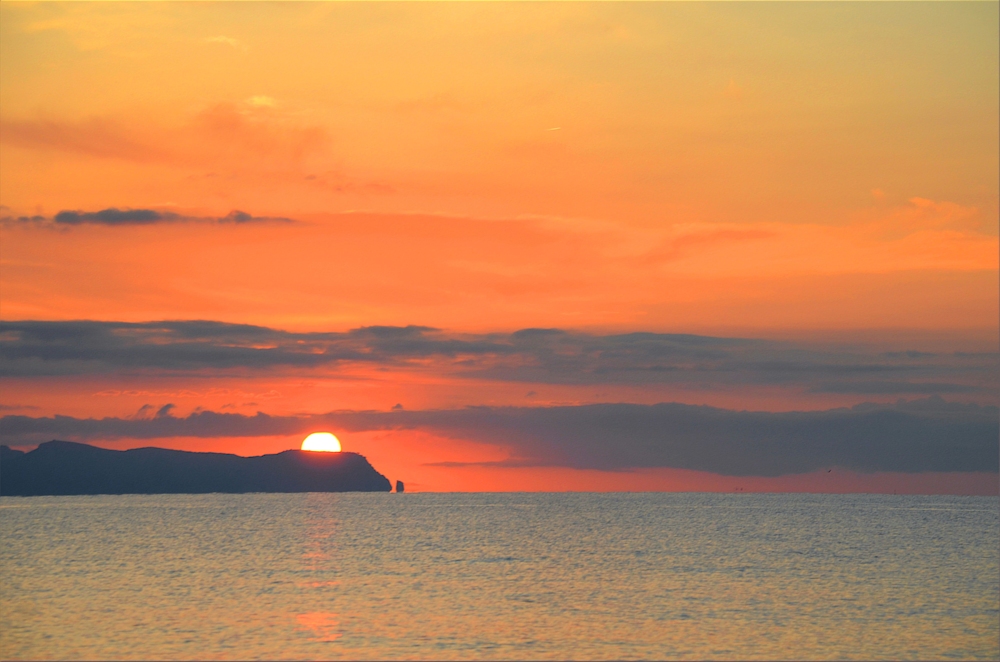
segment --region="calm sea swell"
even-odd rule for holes
[[[0,657],[7,659],[337,659],[567,659],[998,659],[1000,653],[1000,501],[996,498],[851,495],[582,494],[286,494],[0,498]]]

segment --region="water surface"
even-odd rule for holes
[[[1000,501],[996,498],[850,495],[585,494],[310,494],[184,495],[0,498],[0,657],[35,659],[611,659],[997,659],[1000,655]]]

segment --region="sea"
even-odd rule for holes
[[[1000,651],[1000,499],[991,497],[858,495],[638,493],[302,493],[0,498],[0,659],[424,659],[442,660],[645,659],[752,660],[999,659]]]

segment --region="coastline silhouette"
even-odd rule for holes
[[[392,487],[388,479],[375,470],[364,456],[351,452],[319,453],[291,450],[275,454],[251,457],[219,453],[201,453],[149,447],[122,451],[104,449],[80,443],[54,440],[39,445],[36,449],[26,453],[0,445],[0,496],[19,496],[110,494],[293,492],[390,492]]]

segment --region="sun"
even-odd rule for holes
[[[341,445],[337,437],[328,432],[317,432],[308,435],[302,443],[301,450],[305,451],[324,452],[341,452]]]

